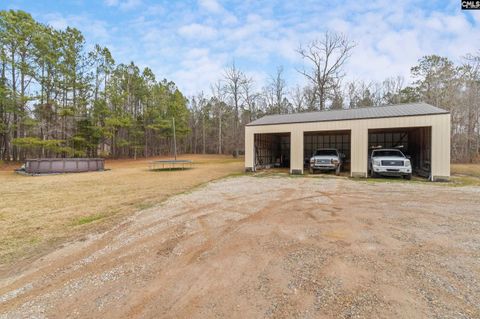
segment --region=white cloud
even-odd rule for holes
[[[46,23],[56,29],[66,29],[69,25],[67,19],[60,15],[56,14],[49,14],[48,16],[47,14],[47,19]]]
[[[474,10],[470,12],[470,14],[477,23],[480,23],[480,11],[478,11]]]
[[[108,6],[117,6],[119,4],[119,0],[105,0],[105,4]]]
[[[475,45],[480,39],[475,25],[469,22],[466,15],[455,12],[450,13],[422,10],[411,5],[405,5],[395,12],[373,11],[357,14],[352,18],[348,20],[338,17],[328,24],[331,29],[345,33],[358,44],[352,55],[345,69],[349,78],[361,78],[367,81],[381,81],[390,76],[401,75],[410,80],[410,68],[418,63],[418,59],[425,55],[436,54],[448,57],[458,62],[460,58],[468,52],[475,52]]]
[[[113,7],[117,7],[124,11],[133,9],[133,8],[137,7],[142,4],[142,0],[105,0],[104,3],[108,6]]]
[[[235,8],[235,20],[230,24],[224,22],[232,9],[223,7],[216,2],[208,1],[200,1],[199,6],[213,16],[201,17],[183,23],[176,31],[187,41],[175,41],[173,50],[191,50],[190,55],[181,58],[188,59],[180,63],[181,70],[173,73],[180,87],[189,90],[196,88],[207,89],[211,82],[204,79],[221,77],[223,67],[235,59],[245,72],[258,81],[265,81],[278,65],[284,65],[286,79],[298,79],[298,74],[294,71],[304,64],[296,50],[300,43],[304,43],[320,35],[328,29],[344,33],[357,44],[345,69],[349,79],[360,78],[370,81],[381,81],[390,76],[402,75],[408,80],[410,76],[410,69],[422,56],[435,53],[457,59],[469,52],[476,51],[475,45],[480,38],[475,31],[476,25],[469,21],[467,15],[457,12],[447,12],[421,9],[407,1],[400,1],[394,10],[382,1],[375,1],[366,6],[349,6],[333,6],[326,9],[319,3],[306,3],[304,7],[292,6],[286,2],[286,8],[279,8],[282,4],[260,5],[256,2],[245,1],[241,6]],[[211,27],[215,21],[220,22],[215,28]],[[281,12],[285,12],[279,17],[274,11]],[[206,49],[191,48],[200,45]],[[219,60],[217,56],[224,56],[223,60]],[[257,86],[261,87],[265,84],[260,82]],[[473,15],[473,20],[479,18]]]
[[[202,8],[206,9],[206,10],[214,13],[218,13],[223,12],[224,9],[223,8],[216,0],[199,0],[199,6]]]
[[[227,25],[232,25],[237,23],[238,21],[237,17],[233,14],[227,10],[216,0],[199,0],[198,3],[199,7],[210,14],[214,15],[217,22],[218,24],[218,18],[221,18],[221,23]]]
[[[224,65],[228,62],[225,55],[212,55],[209,50],[204,48],[193,48],[187,52],[182,57],[182,61],[180,66],[180,70],[176,71],[172,74],[172,78],[182,89],[188,95],[192,95],[203,90],[206,94],[210,94],[210,85],[219,80],[223,74]]]
[[[165,14],[166,12],[165,8],[160,4],[156,4],[154,5],[150,5],[144,14],[153,15],[159,16]]]
[[[187,38],[194,39],[211,39],[215,37],[217,33],[216,29],[212,28],[212,27],[196,23],[192,23],[192,24],[181,26],[178,31],[180,35]]]
[[[51,13],[46,15],[42,18],[47,22],[45,23],[57,29],[63,30],[68,26],[77,28],[85,35],[86,41],[91,42],[95,42],[100,44],[109,40],[111,32],[110,28],[105,21],[93,18],[87,15],[83,14],[67,15],[65,16],[58,13]]]
[[[109,44],[117,61],[127,63],[132,59],[142,66],[150,66],[159,78],[166,77],[175,81],[186,94],[190,95],[202,90],[209,93],[210,84],[222,76],[224,67],[234,60],[243,71],[256,80],[259,89],[277,66],[283,65],[285,77],[291,86],[302,79],[295,70],[301,68],[304,63],[296,51],[300,43],[305,43],[319,36],[326,30],[341,31],[358,44],[345,68],[348,78],[381,81],[386,77],[401,75],[409,79],[411,67],[424,55],[436,53],[458,61],[465,53],[476,52],[480,37],[478,30],[480,14],[476,12],[461,12],[456,4],[437,9],[423,8],[412,0],[398,0],[394,6],[382,0],[375,0],[367,3],[350,0],[339,2],[304,1],[301,5],[293,1],[259,1],[249,0],[226,2],[211,0],[198,0],[198,7],[181,1],[150,2],[150,6],[140,0],[104,0],[105,5],[129,12],[122,20],[105,22],[82,13],[74,15],[51,15],[45,19],[55,27],[62,29],[71,24],[84,32],[87,41]]]

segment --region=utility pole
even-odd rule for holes
[[[173,130],[174,146],[174,155],[175,161],[177,160],[177,156],[176,141],[175,123],[175,119],[173,118],[172,118],[173,126]]]

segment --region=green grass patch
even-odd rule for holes
[[[480,178],[473,177],[469,176],[452,176],[448,182],[432,182],[426,179],[421,178],[417,177],[413,177],[412,180],[406,180],[399,178],[369,178],[365,179],[349,178],[350,180],[369,183],[373,184],[390,183],[401,183],[430,185],[452,187],[478,186],[480,186]]]
[[[480,178],[471,176],[452,176],[450,181],[448,184],[451,186],[455,186],[459,187],[466,186],[480,186]]]
[[[243,171],[241,171],[237,172],[229,173],[229,174],[224,176],[223,178],[232,178],[237,177],[244,176],[247,174]]]
[[[469,175],[455,175],[451,177],[449,182],[431,182],[425,178],[413,176],[411,180],[406,180],[402,178],[398,177],[367,178],[355,178],[347,176],[337,176],[330,174],[314,174],[314,175],[307,173],[303,175],[291,175],[288,171],[284,171],[273,169],[269,170],[263,170],[255,172],[245,173],[245,175],[260,178],[276,177],[301,178],[308,178],[328,180],[341,179],[346,179],[357,182],[373,184],[398,183],[402,183],[422,185],[434,185],[450,187],[476,186],[480,186],[480,177]],[[474,175],[477,170],[473,170]]]
[[[39,243],[40,241],[41,240],[37,237],[33,237],[28,240],[28,241],[30,245],[34,245]]]
[[[97,221],[106,217],[106,215],[102,213],[98,213],[100,214],[94,214],[87,216],[81,217],[75,220],[73,223],[74,226],[78,226],[88,224]]]
[[[426,184],[431,182],[428,179],[414,176],[411,180],[405,180],[404,178],[400,177],[390,177],[370,178],[372,177],[366,178],[353,178],[349,177],[350,180],[361,181],[367,182],[370,183],[407,183]]]
[[[249,176],[260,178],[271,177],[276,177],[299,178],[305,178],[326,179],[339,179],[346,178],[346,176],[337,176],[333,174],[329,173],[311,174],[307,172],[303,174],[290,174],[289,170],[283,169],[268,169],[266,170],[259,170],[256,172],[252,172],[244,173],[244,175]]]
[[[135,204],[135,208],[139,210],[145,210],[151,208],[155,206],[155,204],[150,202],[141,202],[143,203],[139,203]]]

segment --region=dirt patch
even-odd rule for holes
[[[23,271],[3,277],[0,283],[0,318],[32,317],[71,318],[97,317],[108,318],[128,317],[159,318],[409,318],[417,317],[480,318],[480,236],[478,231],[480,224],[480,188],[448,188],[430,184],[364,183],[341,179],[295,178],[267,177],[239,177],[215,182],[190,193],[172,197],[160,206],[149,209],[137,214],[108,232],[67,246],[39,260]]]
[[[136,160],[110,160],[105,163],[108,171],[44,176],[22,176],[9,171],[0,171],[0,272],[9,264],[17,261],[22,257],[38,256],[67,241],[94,232],[104,231],[125,217],[137,211],[151,207],[161,202],[171,195],[183,192],[203,183],[232,174],[242,173],[243,167],[243,159],[234,159],[230,156],[200,155],[182,156],[195,162],[193,169],[182,171],[170,171],[154,172],[148,170],[148,161],[143,159]]]

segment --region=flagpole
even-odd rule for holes
[[[177,159],[177,155],[176,140],[175,123],[175,118],[172,118],[173,126],[173,130],[174,146],[174,152],[175,162]]]

